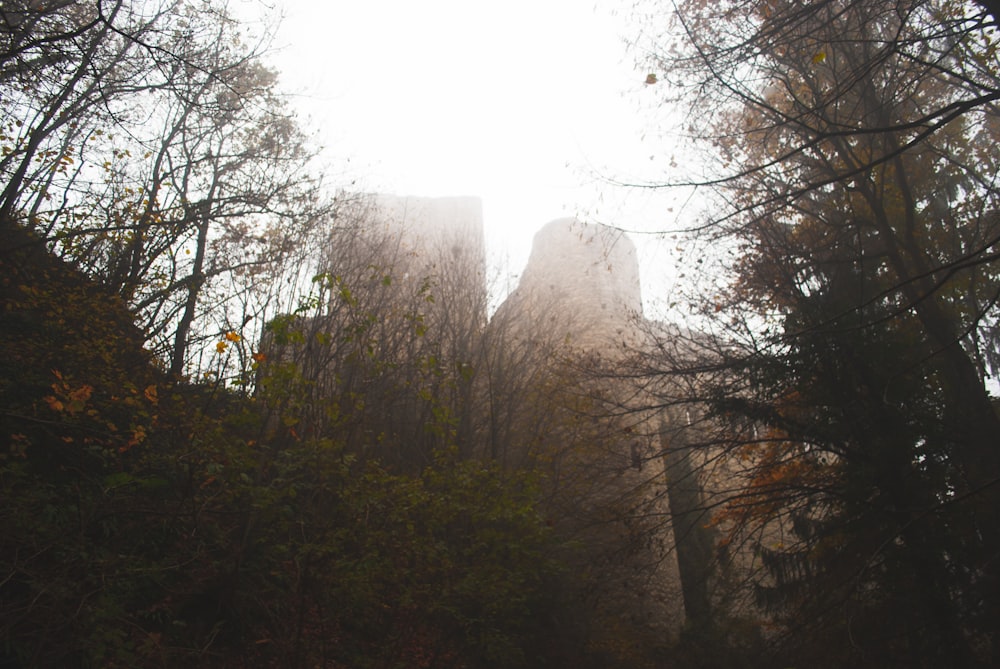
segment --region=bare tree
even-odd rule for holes
[[[309,166],[314,152],[279,92],[276,75],[264,65],[269,34],[255,34],[220,5],[199,6],[178,2],[99,2],[93,8],[68,2],[31,10],[10,29],[8,55],[9,75],[3,81],[9,145],[0,165],[8,177],[0,208],[8,221],[15,212],[54,249],[119,293],[138,316],[152,348],[175,376],[192,371],[223,333],[247,330],[248,321],[233,323],[232,302],[258,292],[246,280],[278,284],[283,271],[298,271],[303,257],[317,250],[309,237],[332,210],[320,191],[319,175]]]

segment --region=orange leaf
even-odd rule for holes
[[[79,388],[69,393],[69,398],[74,401],[83,403],[90,399],[93,391],[93,387],[89,385],[84,385]]]

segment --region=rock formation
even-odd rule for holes
[[[578,348],[605,352],[618,346],[625,340],[634,344],[635,336],[633,325],[642,313],[638,260],[635,246],[621,230],[602,225],[588,224],[572,219],[557,219],[544,226],[534,237],[531,254],[518,286],[500,309],[518,313],[518,320],[534,335],[565,342]]]

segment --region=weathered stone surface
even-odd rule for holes
[[[607,350],[635,338],[630,325],[643,314],[636,247],[621,230],[602,225],[583,223],[574,219],[557,219],[547,224],[535,235],[530,258],[517,288],[501,308],[514,311],[532,332],[532,336],[564,341],[579,348]]]
[[[485,257],[485,248],[481,198],[460,196],[435,198],[378,194],[372,197],[371,221],[385,232],[399,236],[406,251],[436,264],[441,259],[468,258],[480,264]]]
[[[513,332],[506,345],[539,351],[534,364],[549,365],[567,395],[582,398],[599,429],[561,433],[565,428],[556,421],[547,432],[563,465],[558,475],[588,482],[564,503],[564,516],[582,521],[581,539],[591,548],[591,569],[600,574],[591,595],[598,607],[612,618],[630,619],[635,629],[644,627],[660,639],[678,634],[685,616],[663,461],[660,448],[661,416],[644,392],[619,375],[618,365],[643,342],[642,304],[636,247],[620,229],[560,218],[547,224],[535,235],[529,260],[518,286],[495,314],[491,328]],[[573,372],[567,374],[559,362],[563,360]]]

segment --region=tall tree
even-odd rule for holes
[[[330,211],[319,190],[319,177],[310,167],[313,150],[279,92],[276,75],[264,63],[269,35],[238,20],[223,5],[172,0],[155,3],[124,0],[87,6],[75,3],[31,4],[9,24],[0,88],[4,101],[5,151],[0,163],[6,181],[0,208],[10,221],[13,213],[61,254],[119,293],[138,314],[152,347],[174,375],[195,371],[205,353],[197,344],[212,344],[220,332],[242,330],[248,315],[236,316],[231,305],[238,296],[251,312],[260,310],[246,300],[260,300],[258,285],[280,285],[282,273],[297,273],[302,257],[315,250],[309,236]]]
[[[737,260],[720,263],[734,278],[728,295],[707,297],[703,314],[725,328],[724,342],[702,346],[703,364],[680,361],[669,371],[705,379],[689,400],[707,404],[717,421],[714,441],[738,467],[743,485],[722,493],[727,511],[721,515],[769,566],[770,581],[757,581],[763,597],[817,623],[833,638],[839,629],[867,661],[929,667],[947,661],[964,667],[989,658],[1000,599],[998,583],[1000,480],[999,420],[983,378],[995,370],[998,232],[996,129],[1000,74],[990,13],[962,2],[839,2],[681,3],[675,18],[681,40],[658,62],[668,86],[702,115],[688,127],[720,156],[708,184],[722,195],[702,229],[708,239],[730,241]],[[911,632],[891,623],[903,610],[912,616]],[[909,591],[902,609],[894,609],[889,594]],[[867,634],[858,635],[858,620],[868,620]]]

